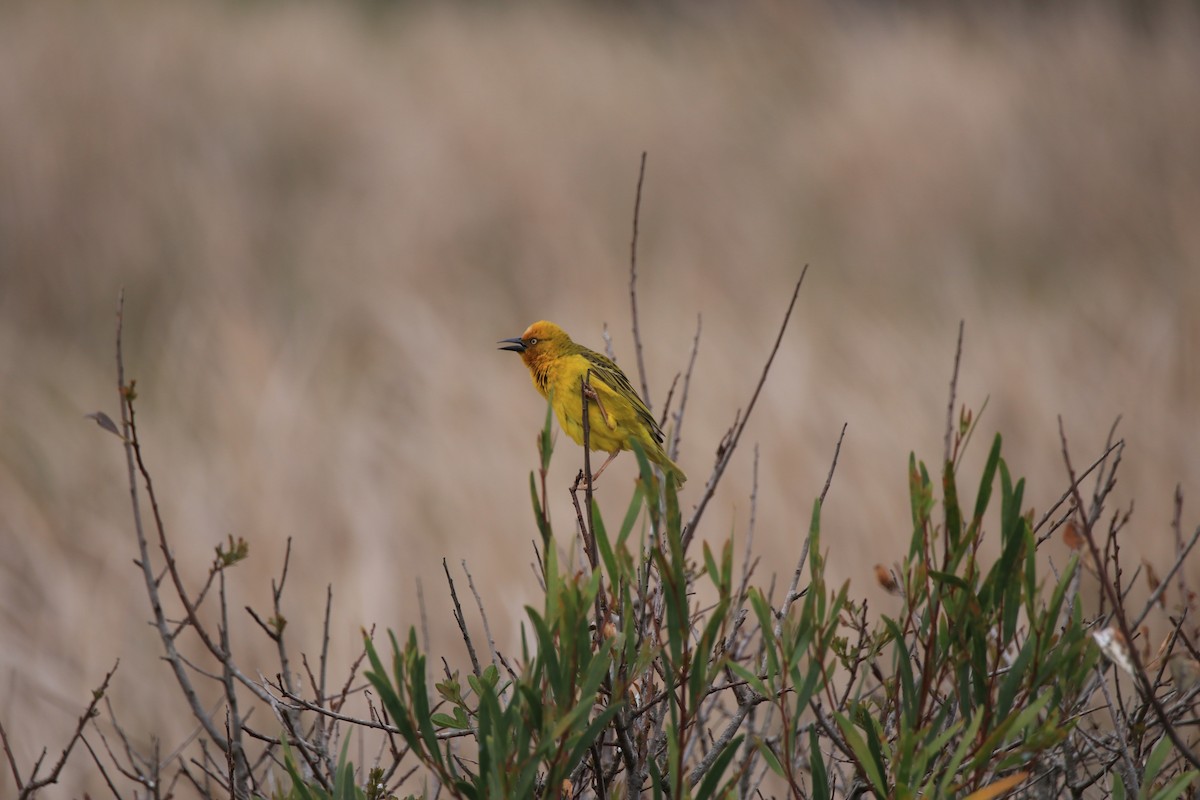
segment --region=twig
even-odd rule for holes
[[[819,497],[819,502],[823,505],[833,477],[836,466],[840,453],[840,449],[848,426],[848,422],[844,422],[835,450],[832,462],[824,485]]]
[[[249,767],[242,740],[242,722],[234,675],[235,668],[232,659],[232,650],[229,633],[228,608],[226,594],[225,572],[222,568],[218,580],[218,587],[220,606],[220,619],[218,630],[221,652],[226,656],[221,660],[224,690],[226,699],[226,732],[225,751],[229,761],[228,767],[231,790],[234,797],[248,797]],[[232,719],[232,732],[229,726]]]
[[[752,708],[768,698],[750,692],[739,700],[738,708],[710,750],[692,772],[689,778],[689,785],[695,786],[720,753],[736,733]],[[807,561],[811,538],[806,533],[800,556],[792,580],[777,617],[774,633],[777,638],[781,635],[783,624],[789,613],[791,604],[803,594],[798,588],[804,565]],[[845,423],[840,435],[824,489],[821,494],[820,501],[822,505],[836,466],[846,428]],[[765,666],[766,656],[764,652],[759,669],[760,674]]]
[[[678,449],[687,401],[689,395],[690,381],[697,356],[702,324],[702,317],[697,313],[697,324],[688,366],[685,372],[683,385],[680,397],[679,409],[675,415],[675,425],[672,431],[669,453],[669,458],[675,460],[678,455]]]
[[[1085,470],[1079,474],[1077,481],[1068,487],[1063,494],[1041,517],[1033,529],[1035,533],[1041,529],[1063,503],[1072,498],[1077,492],[1078,483],[1085,479],[1090,473],[1106,461],[1109,455],[1118,449],[1124,447],[1124,440],[1122,439],[1108,446],[1104,452]],[[1039,546],[1054,531],[1050,531],[1038,538]]]
[[[417,576],[416,581],[416,588],[422,637],[422,645],[425,652],[431,652],[430,647],[429,631],[426,607],[421,578]]]
[[[1131,624],[1132,629],[1137,630],[1165,591],[1173,577],[1178,573],[1187,557],[1200,538],[1200,526],[1198,526],[1190,539],[1180,552],[1170,570],[1161,580],[1158,586],[1150,595],[1143,610]]]
[[[456,593],[454,583],[448,569],[447,560],[443,557],[443,568],[446,575],[454,607],[454,616],[466,645],[475,676],[481,678],[481,668],[467,628],[461,606]]]
[[[665,427],[667,418],[670,412],[671,403],[682,373],[676,372],[669,387],[665,402],[658,420],[660,428]]]
[[[637,249],[641,198],[646,166],[647,152],[642,152],[635,198],[635,206],[633,216],[630,262],[630,292],[632,319],[632,328],[638,369],[642,391],[641,397],[648,409],[652,408],[643,360],[643,350],[640,335],[638,317],[636,287]]]
[[[592,392],[591,385],[591,368],[580,378],[584,460],[583,476],[586,480],[585,491],[586,518],[585,541],[586,552],[592,571],[598,569],[598,554],[594,531],[593,484],[593,475],[590,465],[590,423],[589,396]],[[579,482],[577,477],[576,486]]]
[[[36,761],[27,782],[23,782],[13,754],[7,733],[0,723],[0,740],[17,784],[20,800],[25,800],[46,786],[56,783],[76,743],[82,739],[85,727],[96,715],[97,706],[105,694],[112,677],[119,666],[119,659],[105,676],[99,687],[92,692],[92,699],[79,718],[75,729],[59,758],[45,777],[38,777],[46,752],[45,748]]]
[[[951,462],[951,444],[953,439],[954,423],[954,409],[962,348],[965,322],[960,320],[953,371],[950,383],[945,433],[943,465]]]
[[[174,643],[175,636],[169,628],[162,606],[157,583],[150,561],[148,543],[143,522],[137,486],[137,477],[140,458],[137,454],[136,432],[132,399],[135,387],[126,384],[122,341],[124,290],[119,292],[116,329],[116,352],[118,388],[120,400],[122,429],[134,525],[139,551],[139,560],[152,610],[155,626],[163,643],[167,660],[194,716],[201,724],[214,742],[220,743],[224,736],[206,715]],[[153,491],[147,473],[143,472],[153,504]]]
[[[103,763],[96,752],[88,741],[86,737],[81,736],[81,740],[91,756],[106,784],[116,800],[121,800],[121,796]]]
[[[695,534],[695,527],[712,497],[738,443],[753,410],[788,325],[793,310],[808,269],[806,264],[797,282],[790,300],[776,339],[745,412],[731,429],[718,452],[716,464],[706,486],[705,491],[688,522],[683,528],[682,545],[685,552]]]
[[[264,685],[269,686],[281,692],[283,698],[298,708],[316,713],[334,720],[347,723],[354,726],[379,730],[392,734],[400,734],[400,729],[396,727],[374,719],[365,719],[344,714],[324,706],[313,703],[297,695],[290,694],[280,685],[272,685],[264,679]],[[473,729],[456,730],[438,732],[437,739],[449,739],[472,735],[478,732]],[[278,699],[274,699],[275,704],[284,705]]]
[[[1182,755],[1193,767],[1200,768],[1200,760],[1182,739],[1167,715],[1150,682],[1134,641],[1119,594],[1108,574],[1104,560],[1095,542],[1092,521],[1082,510],[1082,500],[1078,488],[1078,482],[1071,464],[1065,430],[1061,416],[1058,419],[1063,458],[1073,490],[1074,499],[1083,523],[1083,534],[1092,557],[1103,590],[1112,604],[1113,616],[1127,645],[1126,650],[1135,671],[1135,680],[1145,699],[1151,706],[1166,735],[1170,738]]]
[[[743,557],[742,574],[737,593],[737,607],[740,612],[743,606],[752,569],[752,549],[756,520],[756,513],[758,486],[759,447],[755,442],[752,470],[752,487],[750,497],[750,506],[749,519]]]
[[[461,563],[462,567],[467,577],[469,587],[476,601],[483,625],[491,657],[492,664],[498,668],[497,657],[494,640],[491,632],[490,627],[480,595],[473,582],[473,578],[467,566],[466,560],[462,558]]]
[[[700,781],[735,735],[753,706],[766,700],[763,696],[755,695],[747,702],[741,703],[718,737],[712,744],[711,748],[691,772],[688,781],[690,786],[695,786]]]

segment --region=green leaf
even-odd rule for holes
[[[934,796],[939,797],[951,797],[950,789],[969,750],[975,741],[984,716],[983,711],[974,715],[962,736],[950,760],[942,773],[942,779]]]
[[[935,582],[970,592],[971,590],[969,585],[964,579],[957,575],[950,573],[929,569],[928,574]]]
[[[739,735],[729,742],[713,762],[708,772],[700,783],[694,796],[695,800],[706,800],[714,796],[723,775],[744,737]]]
[[[1050,691],[1044,691],[1041,695],[1031,701],[1019,712],[1000,722],[992,731],[978,750],[973,763],[977,766],[986,763],[992,756],[996,749],[1013,736],[1023,731],[1045,708],[1054,697],[1054,693]]]
[[[604,525],[598,502],[592,497],[594,533],[598,549],[606,571],[611,581],[616,582],[623,578],[618,571],[616,559]]]
[[[747,686],[759,696],[764,697],[769,695],[767,688],[761,679],[748,669],[735,661],[729,661],[725,666],[731,670],[734,674],[746,682]]]
[[[353,764],[347,760],[348,750],[352,736],[348,734],[344,739],[335,775],[335,800],[355,800],[357,794]]]
[[[948,461],[944,464],[943,473],[943,505],[945,517],[945,524],[951,548],[957,550],[962,537],[962,513],[960,508],[954,471],[954,465],[952,461]]]
[[[706,570],[714,586],[721,586],[721,572],[715,560],[708,542],[702,542],[702,549]]]
[[[747,593],[752,608],[759,620],[761,637],[766,656],[766,681],[773,686],[780,670],[776,650],[775,637],[773,631],[773,614],[767,602],[757,587],[752,587]],[[764,691],[764,695],[769,693]]]
[[[295,758],[287,741],[287,737],[281,737],[282,749],[284,756],[284,765],[292,782],[292,788],[291,797],[301,800],[322,800],[329,796],[318,787],[309,787],[300,774],[296,764]]]
[[[1072,554],[1052,595],[1045,617],[1047,625],[1052,627],[1057,627],[1062,605],[1064,601],[1066,592],[1070,585],[1079,561],[1079,553]]]
[[[969,531],[969,535],[973,535],[981,523],[990,500],[994,478],[1000,458],[1002,438],[998,433],[994,439],[993,444],[986,462],[980,485],[972,520]]]
[[[1192,783],[1200,773],[1200,771],[1194,770],[1190,770],[1178,776],[1159,791],[1153,795],[1152,800],[1175,800],[1184,795]],[[1116,797],[1115,790],[1112,797]]]
[[[1037,649],[1037,641],[1035,637],[1028,637],[1000,685],[996,702],[997,717],[1001,719],[1008,716],[1013,707],[1013,703],[1019,689],[1026,681],[1029,664]]]
[[[869,746],[857,729],[849,720],[839,713],[835,713],[835,719],[846,741],[850,746],[859,767],[877,795],[881,797],[888,796],[887,788],[883,778],[884,772],[884,767],[882,763],[876,760],[875,748]]]
[[[534,473],[530,472],[530,484],[531,496],[535,517],[543,543],[543,548],[547,547],[552,537],[552,533],[538,497],[537,488]]]
[[[644,494],[641,484],[636,486],[628,508],[620,529],[617,541],[617,548],[621,548],[630,535],[634,525],[640,513]]]
[[[599,737],[622,707],[621,701],[609,706],[596,716],[582,733],[578,737],[569,757],[566,767],[568,772],[572,771],[586,752]]]
[[[812,796],[814,800],[830,800],[832,796],[819,739],[814,726],[809,730],[810,738],[810,750],[809,759],[812,778]]]
[[[884,616],[883,621],[892,638],[894,650],[894,662],[898,668],[900,679],[900,698],[905,727],[911,729],[915,724],[918,699],[912,671],[911,655],[907,647],[904,636],[896,622],[889,617]]]
[[[784,770],[778,758],[770,746],[765,740],[759,739],[756,743],[758,750],[771,770],[777,775],[781,777],[785,776]]]
[[[541,467],[543,471],[548,470],[553,450],[553,439],[551,431],[551,422],[553,415],[553,389],[548,396],[547,409],[543,428],[539,435],[539,447],[541,458]]]
[[[1148,787],[1154,783],[1167,757],[1175,747],[1169,736],[1163,735],[1155,745],[1146,761],[1142,781],[1143,787]],[[1145,794],[1145,788],[1142,793]]]
[[[464,720],[457,719],[444,713],[434,713],[431,718],[433,723],[438,726],[445,728],[450,728],[458,730],[465,730],[469,728],[470,724],[464,724]]]

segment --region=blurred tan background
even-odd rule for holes
[[[831,573],[882,612],[896,605],[874,585],[873,564],[897,561],[908,547],[906,457],[938,462],[958,320],[967,321],[959,399],[976,409],[991,398],[964,472],[971,497],[991,435],[1002,431],[1009,462],[1039,514],[1065,489],[1055,417],[1063,414],[1078,465],[1095,458],[1116,415],[1128,444],[1117,499],[1138,504],[1124,558],[1168,566],[1172,491],[1183,484],[1187,531],[1200,519],[1200,28],[1192,15],[1132,19],[1085,6],[1046,15],[901,12],[889,6],[720,5],[639,13],[595,5],[454,5],[390,12],[375,6],[305,3],[44,3],[9,3],[0,12],[0,708],[23,765],[64,741],[91,689],[119,656],[112,698],[134,739],[173,749],[193,728],[154,638],[135,553],[121,444],[83,416],[99,409],[117,417],[112,334],[117,290],[126,288],[128,372],[139,381],[141,433],[177,552],[197,587],[216,545],[231,533],[249,540],[252,558],[231,572],[231,604],[266,610],[288,535],[295,543],[285,607],[295,647],[316,654],[326,584],[334,586],[333,676],[340,682],[363,627],[419,625],[416,579],[422,578],[434,653],[464,662],[440,566],[468,560],[502,651],[516,650],[523,605],[534,597],[528,479],[544,408],[518,359],[493,343],[548,317],[597,350],[607,322],[618,359],[636,382],[627,286],[630,222],[640,152],[650,152],[641,219],[639,300],[652,405],[659,411],[673,374],[685,367],[698,313],[704,326],[683,433],[684,507],[699,498],[719,439],[751,392],[802,264],[812,265],[773,373],[700,536],[742,540],[748,519],[753,444],[761,447],[756,540],[761,584],[789,571],[843,422],[849,427],[823,520]],[[565,487],[581,463],[578,447],[560,435],[551,483],[556,530],[568,542],[573,514]],[[625,456],[605,474],[600,501],[613,518],[622,512],[635,467]],[[265,641],[239,611],[237,638],[247,671],[276,668]],[[64,794],[98,787],[82,750],[67,771]]]

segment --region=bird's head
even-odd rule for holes
[[[500,340],[499,344],[506,345],[498,349],[520,352],[524,361],[528,364],[558,353],[571,344],[569,336],[556,324],[545,320],[532,323],[520,337]]]

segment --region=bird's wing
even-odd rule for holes
[[[601,354],[586,348],[582,348],[580,353],[589,363],[589,367],[594,377],[599,379],[614,391],[628,399],[636,412],[639,419],[656,440],[661,444],[665,440],[660,426],[636,392],[623,372],[614,361]]]

